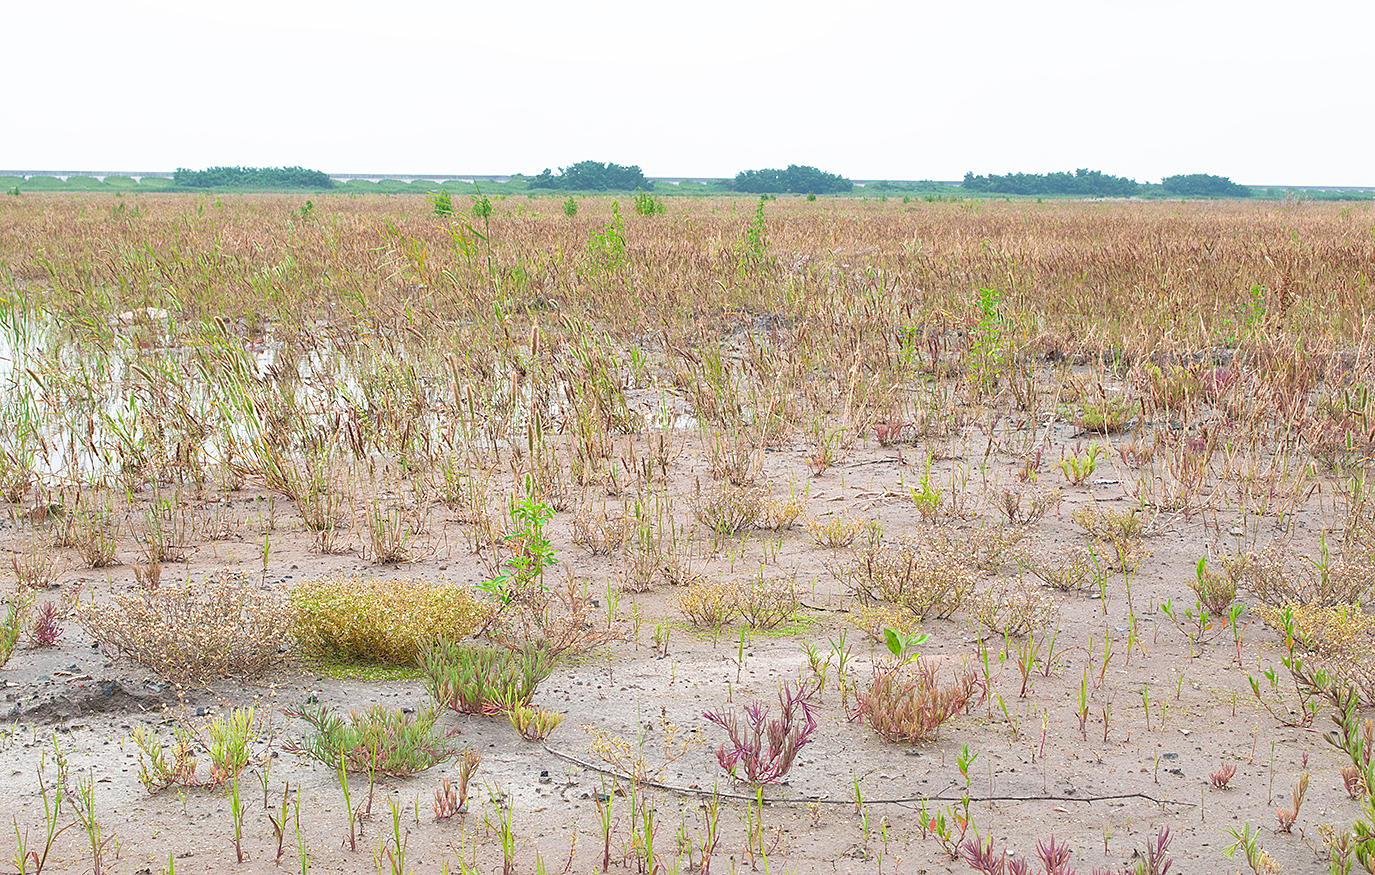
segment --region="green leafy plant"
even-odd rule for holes
[[[762,196],[756,207],[754,216],[745,229],[744,236],[744,250],[746,258],[756,264],[762,264],[766,262],[769,254],[770,244],[764,208],[765,200]]]
[[[562,204],[562,210],[564,215],[569,218],[575,217],[578,214],[579,204],[575,197],[570,195]]]
[[[643,216],[652,216],[664,213],[666,208],[662,199],[656,198],[644,191],[637,190],[633,197],[633,206],[636,214]]]
[[[1269,854],[1261,846],[1259,842],[1260,830],[1255,830],[1248,820],[1240,830],[1234,826],[1226,828],[1225,832],[1233,838],[1234,842],[1222,851],[1230,860],[1238,849],[1242,850],[1247,864],[1255,875],[1273,875],[1279,871]]]
[[[1333,703],[1335,711],[1331,718],[1338,731],[1328,733],[1325,737],[1330,744],[1348,755],[1352,765],[1343,768],[1342,772],[1348,795],[1360,802],[1360,816],[1353,822],[1347,841],[1349,854],[1369,873],[1375,873],[1375,789],[1375,731],[1375,720],[1368,718],[1361,720],[1359,696],[1351,686],[1329,687],[1328,697]]]
[[[1189,583],[1199,601],[1212,616],[1222,616],[1228,613],[1236,597],[1237,587],[1235,579],[1227,575],[1212,571],[1206,567],[1206,557],[1200,557],[1195,568],[1195,578]]]
[[[588,252],[592,265],[597,269],[608,272],[618,270],[626,264],[628,259],[624,223],[619,211],[619,202],[613,201],[613,216],[611,221],[604,224],[601,231],[593,233],[589,239]]]
[[[919,487],[911,487],[910,492],[914,505],[925,521],[929,521],[939,514],[942,504],[942,491],[939,484],[932,485],[931,476],[931,460],[929,455],[919,481]]]
[[[1080,485],[1095,472],[1098,460],[1104,453],[1103,447],[1099,444],[1091,444],[1088,450],[1083,453],[1075,451],[1063,457],[1058,466],[1068,481],[1075,486]]]
[[[0,668],[5,665],[15,649],[26,626],[29,611],[34,599],[34,594],[17,585],[8,596],[4,617],[0,619]]]
[[[976,305],[978,320],[970,333],[968,355],[969,369],[975,384],[981,392],[987,393],[997,388],[1003,370],[1009,359],[1010,353],[1005,335],[1004,320],[1000,307],[1001,299],[997,291],[990,288],[980,288]]]
[[[95,790],[96,782],[94,769],[86,777],[78,778],[75,794],[70,800],[76,812],[77,821],[87,836],[90,849],[94,875],[103,875],[106,849],[110,842],[116,841],[117,836],[104,828],[98,818]]]
[[[227,716],[217,715],[198,728],[178,723],[172,727],[172,740],[166,741],[157,731],[145,726],[136,726],[131,737],[139,751],[139,779],[150,794],[172,787],[217,787],[236,777],[248,764],[253,757],[250,746],[255,718],[254,708],[233,708]],[[210,775],[204,779],[196,776],[199,753],[204,753],[211,762]]]
[[[927,640],[929,636],[925,633],[905,632],[886,626],[883,630],[885,643],[890,653],[899,664],[907,664],[920,656],[916,648]]]
[[[1076,423],[1084,432],[1098,434],[1111,434],[1125,431],[1133,412],[1131,402],[1124,398],[1114,398],[1102,397],[1096,401],[1087,399],[1081,400],[1078,412],[1074,419]]]
[[[440,191],[428,199],[432,204],[434,215],[442,217],[446,217],[451,216],[454,211],[453,206],[452,199],[449,193],[446,189],[441,188]]]
[[[553,516],[552,508],[532,492],[518,502],[513,497],[509,512],[513,532],[505,538],[507,545],[512,551],[506,562],[508,573],[489,578],[478,583],[478,588],[494,596],[503,607],[518,599],[532,601],[537,593],[545,592],[548,588],[543,579],[545,570],[557,563],[557,552],[544,532],[544,526]]]

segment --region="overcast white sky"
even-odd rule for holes
[[[1175,173],[1211,172],[1250,184],[1375,185],[1375,4],[1368,2],[1285,2],[997,0],[990,2],[846,2],[714,0],[675,4],[638,0],[462,2],[318,0],[10,0],[0,13],[0,75],[7,86],[0,122],[0,170],[170,170],[179,167],[300,165],[333,173],[530,174],[587,159],[640,165],[649,176],[732,176],[740,169],[808,164],[857,179],[958,179],[965,173],[1045,172],[1086,167],[1151,182]]]

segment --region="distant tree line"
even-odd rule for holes
[[[1252,193],[1248,187],[1234,183],[1229,178],[1205,174],[1178,175],[1165,178],[1160,185],[1139,183],[1135,180],[1080,168],[1072,172],[1057,172],[1046,174],[1017,174],[977,176],[971,172],[965,175],[962,186],[966,191],[995,194],[1011,194],[1032,196],[1057,195],[1100,197],[1160,196],[1223,197],[1248,197]]]
[[[850,192],[854,188],[851,180],[837,174],[828,173],[811,166],[790,165],[784,170],[773,169],[745,170],[737,174],[731,186],[734,191],[761,194],[778,194],[782,193],[801,194],[833,194]]]
[[[1252,193],[1249,187],[1232,182],[1229,178],[1205,174],[1191,174],[1166,177],[1160,187],[1167,195],[1182,196],[1250,197]]]
[[[296,166],[258,168],[234,166],[220,166],[198,171],[182,168],[176,170],[173,179],[173,187],[206,189],[213,188],[249,189],[258,190],[291,189],[332,189],[337,184],[325,173]]]
[[[617,191],[652,190],[654,184],[646,179],[640,167],[636,165],[626,167],[612,163],[604,163],[588,160],[561,169],[556,176],[547,167],[541,174],[527,179],[529,189],[548,189],[578,191]]]

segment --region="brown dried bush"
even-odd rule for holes
[[[1223,561],[1229,578],[1267,605],[1278,608],[1287,605],[1319,605],[1329,607],[1364,603],[1375,596],[1375,564],[1360,554],[1338,559],[1309,560],[1296,569],[1289,567],[1283,545],[1273,544],[1258,552],[1250,551]]]
[[[971,598],[970,613],[972,620],[985,626],[989,631],[1004,635],[1019,635],[1052,626],[1056,611],[1055,602],[1036,587],[1016,580],[999,582],[986,591],[974,594]]]
[[[974,585],[974,572],[954,555],[907,544],[881,544],[861,549],[854,559],[833,571],[850,594],[865,602],[882,601],[906,607],[921,620],[930,617],[947,618],[954,614]]]
[[[674,593],[670,599],[688,621],[697,626],[714,628],[728,623],[740,614],[735,584],[729,582],[717,580],[696,582]]]
[[[78,608],[77,620],[96,640],[143,665],[169,681],[185,685],[201,685],[219,676],[250,677],[259,675],[281,659],[294,622],[291,606],[266,586],[239,572],[223,570],[210,573],[199,582],[190,580],[166,583],[158,589],[111,593],[107,600],[89,603]]]
[[[575,579],[570,569],[565,565],[563,584],[549,591],[541,590],[536,601],[515,603],[492,618],[485,631],[488,636],[508,649],[518,651],[533,647],[557,656],[567,653],[582,653],[616,639],[623,634],[622,624],[614,619],[592,599],[584,583]]]
[[[799,602],[795,574],[787,578],[765,580],[762,571],[747,583],[735,587],[735,597],[739,613],[751,628],[763,630],[772,629],[794,618],[799,610]]]

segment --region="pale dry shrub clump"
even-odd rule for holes
[[[471,588],[441,580],[392,576],[364,578],[357,575],[336,574],[300,583],[291,590],[290,603],[294,611],[296,641],[307,651],[362,661],[414,665],[420,647],[443,637],[466,638],[487,621],[488,613]]]
[[[624,548],[631,536],[633,523],[625,513],[608,512],[605,506],[593,507],[587,502],[579,504],[574,512],[572,541],[594,555],[607,555]]]
[[[1093,503],[1072,512],[1071,516],[1087,533],[1103,544],[1111,545],[1124,542],[1137,542],[1144,538],[1146,526],[1149,521],[1143,518],[1136,508],[1121,510],[1106,507]]]
[[[1048,629],[1053,623],[1057,613],[1054,601],[1037,587],[1019,580],[1005,580],[995,584],[987,590],[972,595],[970,599],[970,615],[972,620],[982,625],[992,632],[1004,635],[1022,635],[1038,629]]]
[[[974,587],[974,571],[953,552],[937,551],[916,545],[884,543],[861,548],[854,559],[832,570],[850,594],[867,604],[878,601],[901,606],[912,612],[919,621],[929,617],[948,618],[956,612]]]
[[[1295,643],[1309,654],[1304,661],[1312,667],[1327,670],[1338,685],[1353,687],[1366,705],[1375,705],[1375,618],[1365,613],[1359,604],[1335,605],[1307,604],[1303,605],[1291,604],[1283,608],[1261,605],[1257,610],[1266,624],[1282,635],[1287,635],[1286,618],[1287,611],[1288,628],[1292,628]]]
[[[701,581],[692,583],[670,596],[672,602],[689,622],[696,626],[714,628],[728,623],[739,615],[739,605],[736,595],[735,583],[717,579],[713,581]]]
[[[803,511],[803,503],[800,497],[795,493],[791,493],[787,496],[774,497],[770,495],[764,499],[761,513],[758,524],[762,528],[776,531],[786,529],[791,529],[796,523]]]
[[[1072,592],[1092,588],[1095,577],[1092,556],[1086,547],[1078,547],[1059,555],[1054,556],[1043,553],[1032,554],[1022,563],[1022,567],[1047,585],[1062,592]]]
[[[622,624],[599,607],[590,594],[586,583],[577,580],[566,565],[562,585],[548,589],[537,588],[531,600],[516,602],[497,610],[487,623],[484,634],[510,651],[523,651],[533,647],[557,657],[566,653],[582,653],[624,636]]]
[[[708,628],[717,628],[741,617],[750,628],[766,630],[775,628],[794,618],[800,607],[795,577],[764,579],[762,573],[745,583],[721,580],[696,582],[673,594],[670,599],[689,622],[696,626]]]
[[[1248,591],[1264,604],[1278,609],[1288,605],[1318,605],[1333,607],[1365,603],[1375,596],[1375,563],[1362,555],[1354,555],[1349,558],[1309,560],[1295,570],[1285,562],[1286,552],[1281,544],[1273,544],[1258,552],[1251,551],[1223,560],[1227,575],[1240,587]]]
[[[849,547],[867,530],[871,530],[875,522],[866,518],[852,518],[841,515],[832,515],[825,517],[807,517],[804,522],[807,532],[815,544],[834,550]]]
[[[1025,563],[1028,557],[1027,548],[1021,543],[1031,529],[1029,525],[982,522],[977,526],[963,531],[943,526],[923,534],[923,539],[930,550],[986,573],[996,572],[1008,565]]]
[[[96,639],[174,683],[197,686],[221,676],[248,677],[259,675],[281,659],[293,625],[293,608],[268,587],[240,572],[222,570],[210,573],[198,582],[190,579],[162,584],[161,588],[112,593],[108,600],[85,604],[78,609],[77,620]]]
[[[881,603],[859,604],[850,612],[850,623],[863,632],[873,643],[882,644],[886,642],[885,629],[891,628],[905,634],[910,634],[920,625],[921,619],[905,606]]]
[[[764,579],[762,572],[747,583],[735,585],[735,596],[739,612],[746,623],[753,629],[766,630],[773,629],[793,619],[799,610],[799,598],[796,584],[795,575],[785,578]]]
[[[720,537],[735,535],[756,527],[765,511],[766,494],[762,488],[719,484],[704,492],[698,487],[693,497],[692,506],[694,516],[713,536]]]
[[[1332,606],[1317,604],[1291,604],[1282,609],[1266,605],[1259,606],[1257,610],[1267,624],[1282,634],[1285,630],[1284,614],[1287,609],[1297,642],[1306,650],[1320,657],[1340,657],[1369,652],[1375,639],[1375,617],[1367,616],[1358,604]]]

